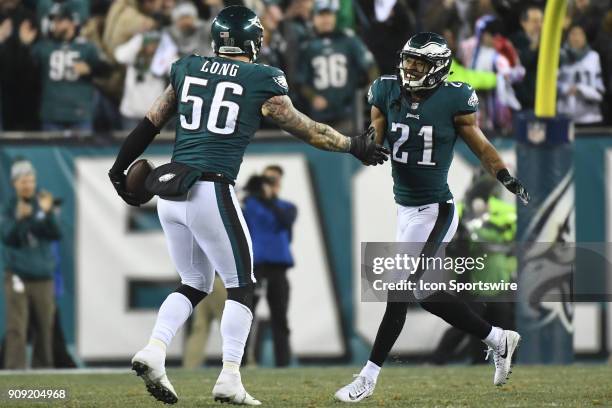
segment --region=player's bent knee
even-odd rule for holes
[[[227,299],[235,301],[244,305],[252,311],[253,307],[254,288],[254,284],[249,284],[244,286],[232,288],[227,288]]]
[[[179,293],[185,296],[191,303],[194,309],[200,301],[203,300],[207,293],[185,284],[181,284],[178,288],[176,288],[174,292]]]

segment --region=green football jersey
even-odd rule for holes
[[[208,172],[220,173],[232,180],[236,179],[247,146],[258,129],[262,118],[261,107],[266,100],[274,96],[287,95],[288,87],[284,73],[279,69],[265,65],[238,61],[221,57],[205,57],[197,55],[192,55],[183,58],[174,63],[171,69],[170,79],[176,94],[178,115],[173,160]]]
[[[32,57],[39,67],[42,81],[41,117],[43,121],[72,123],[91,120],[93,115],[93,107],[94,87],[91,81],[91,76],[79,77],[74,70],[74,62],[86,62],[94,72],[104,62],[95,46],[80,36],[69,42],[62,42],[49,39],[40,40],[34,44],[31,51]]]
[[[309,86],[319,95],[323,96],[328,102],[328,107],[320,111],[314,111],[309,112],[314,120],[321,121],[337,120],[351,115],[356,91],[360,85],[359,81],[375,63],[373,56],[362,41],[350,31],[351,30],[336,31],[331,35],[315,37],[304,44],[300,52],[296,83]]]
[[[478,108],[478,99],[475,92],[469,85],[459,82],[444,82],[425,99],[418,102],[410,102],[407,96],[400,96],[400,85],[395,75],[381,76],[371,85],[368,95],[369,104],[376,106],[385,115],[387,124],[385,138],[392,153],[391,158],[395,200],[398,204],[405,206],[415,206],[446,201],[452,198],[447,182],[447,176],[453,157],[453,152],[457,134],[454,124],[454,116],[476,112]]]

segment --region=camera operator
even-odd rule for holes
[[[60,229],[53,211],[54,198],[51,194],[43,190],[37,192],[35,169],[29,161],[19,160],[12,165],[11,178],[15,191],[15,197],[7,202],[0,216],[0,229],[4,250],[6,310],[6,338],[5,367],[9,369],[25,369],[28,321],[31,315],[35,325],[34,354],[32,364],[33,368],[46,367],[53,367],[53,338],[55,303],[53,274],[56,267],[56,260],[52,253],[51,243],[61,238]]]
[[[254,262],[254,271],[258,288],[266,286],[266,295],[269,307],[275,354],[275,363],[277,367],[289,366],[291,355],[289,341],[289,329],[287,317],[289,294],[289,283],[287,277],[287,271],[294,263],[290,248],[292,237],[292,227],[297,215],[297,210],[294,204],[279,198],[283,169],[277,165],[269,165],[264,171],[263,175],[251,177],[245,188],[249,192],[244,204],[244,214],[252,238]],[[259,299],[257,290],[254,302],[254,310]]]

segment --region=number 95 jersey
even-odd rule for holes
[[[236,180],[245,150],[251,139],[259,128],[262,118],[261,107],[264,102],[274,96],[287,95],[288,88],[284,73],[280,70],[270,66],[244,62],[220,57],[203,57],[195,54],[181,59],[172,65],[170,79],[177,98],[177,110],[176,137],[172,161],[182,163],[199,169],[205,172],[220,173],[231,180]]]
[[[431,92],[427,98],[418,102],[409,100],[407,93],[401,94],[400,83],[394,75],[380,77],[372,83],[368,95],[369,104],[375,106],[385,115],[386,121],[385,139],[392,152],[391,159],[395,201],[402,206],[418,206],[426,204],[444,202],[452,198],[447,182],[448,171],[453,158],[453,151],[457,136],[454,124],[454,116],[476,112],[478,107],[478,100],[475,92],[469,85],[459,82],[445,82]]]

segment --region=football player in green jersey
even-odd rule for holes
[[[474,90],[468,85],[458,82],[446,82],[451,62],[451,52],[444,38],[436,33],[418,33],[410,38],[400,53],[398,76],[383,76],[372,84],[368,96],[371,106],[371,121],[376,130],[377,143],[386,141],[392,149],[391,158],[395,200],[398,207],[398,224],[396,241],[412,243],[417,249],[410,256],[443,256],[443,244],[450,241],[457,228],[457,213],[447,182],[447,175],[452,160],[454,145],[458,136],[462,138],[481,161],[482,165],[525,204],[529,201],[529,196],[522,184],[510,174],[498,153],[478,127],[476,117],[478,99]],[[492,326],[477,315],[459,298],[444,291],[416,290],[412,293],[424,309],[440,317],[450,324],[483,340],[493,354],[495,364],[494,385],[501,385],[507,381],[511,366],[511,359],[520,339],[519,333]],[[407,298],[398,292],[390,292],[385,313],[379,328],[368,362],[354,381],[336,392],[336,399],[346,402],[358,402],[372,395],[380,369],[403,328],[408,307]],[[408,279],[418,285],[419,281],[437,281],[440,271],[418,268]]]
[[[110,179],[118,193],[128,204],[139,205],[137,197],[126,191],[124,170],[141,154],[170,117],[178,113],[172,163],[162,168],[175,169],[159,175],[158,181],[162,185],[187,186],[182,196],[158,199],[158,212],[173,262],[181,277],[181,286],[168,296],[161,306],[148,344],[133,357],[131,366],[144,381],[148,391],[156,398],[167,403],[174,403],[179,399],[165,373],[166,347],[197,305],[212,289],[215,272],[220,276],[228,292],[220,327],[223,343],[223,368],[213,389],[214,400],[246,405],[260,405],[259,401],[249,395],[243,387],[239,370],[251,324],[254,283],[251,239],[233,188],[245,150],[265,116],[293,135],[320,149],[350,153],[366,164],[383,163],[387,158],[388,150],[374,142],[374,135],[371,131],[353,138],[346,137],[329,126],[315,122],[295,109],[287,95],[288,89],[284,74],[279,69],[254,63],[262,43],[263,28],[256,14],[246,7],[233,6],[223,9],[212,23],[214,57],[190,56],[178,60],[171,69],[171,83],[134,131],[127,137],[109,174]],[[185,175],[191,175],[195,171],[199,180],[195,184],[186,182]]]

